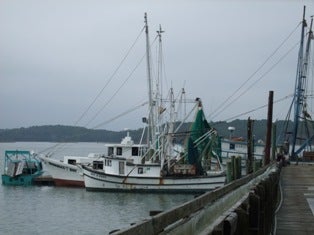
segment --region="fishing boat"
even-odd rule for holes
[[[2,174],[2,184],[4,185],[23,186],[32,185],[36,177],[40,176],[43,172],[42,165],[39,159],[33,154],[29,151],[7,150],[5,151],[4,170],[4,174]]]
[[[95,162],[101,161],[105,154],[99,153],[91,153],[86,156],[64,156],[62,161],[54,158],[53,158],[48,155],[39,155],[39,159],[43,162],[43,169],[50,174],[53,180],[55,186],[66,187],[85,187],[84,181],[83,174],[79,165],[84,164],[90,164],[94,161]],[[131,152],[133,157],[138,157],[139,153],[145,151],[147,145],[136,145],[127,131],[127,136],[122,139],[121,143],[105,144],[103,148],[108,150],[109,155],[115,151],[118,156],[124,156],[126,153]]]
[[[92,191],[160,192],[175,193],[188,192],[192,193],[209,191],[225,184],[225,172],[221,163],[221,148],[217,131],[209,125],[205,116],[201,99],[197,98],[193,100],[193,107],[188,116],[194,111],[195,117],[191,125],[187,130],[182,131],[182,126],[186,118],[179,123],[174,117],[176,113],[175,108],[176,106],[172,87],[170,91],[169,105],[166,109],[165,99],[160,99],[161,95],[158,92],[158,87],[153,91],[153,86],[150,69],[150,56],[147,17],[145,13],[146,50],[148,73],[148,100],[149,98],[148,118],[142,118],[143,122],[146,126],[146,131],[147,147],[140,150],[136,148],[114,147],[109,150],[101,160],[93,161],[93,163],[88,165],[84,164],[80,166],[83,171],[85,186],[87,190]],[[161,34],[163,30],[157,31],[159,39],[159,43],[161,43]],[[167,113],[170,118],[165,118]]]
[[[100,158],[102,154],[96,154],[92,153],[87,156],[64,156],[62,160],[57,159],[53,158],[48,155],[38,155],[39,158],[42,162],[44,171],[48,173],[52,178],[55,186],[68,187],[84,187],[84,181],[82,173],[80,172],[80,168],[76,165],[84,163],[89,163],[96,159]]]

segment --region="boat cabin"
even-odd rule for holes
[[[122,158],[126,159],[130,162],[134,163],[135,164],[139,164],[145,159],[142,159],[145,154],[147,151],[147,145],[145,144],[134,144],[134,142],[130,136],[129,137],[129,133],[127,133],[127,136],[122,139],[121,143],[117,144],[106,144],[105,146],[107,150],[106,156],[111,157],[118,158]],[[109,165],[110,163],[109,159],[107,164],[105,161],[105,165]]]

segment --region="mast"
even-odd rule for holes
[[[147,137],[148,139],[148,146],[150,147],[151,144],[155,143],[155,130],[154,109],[155,103],[153,99],[152,88],[151,70],[150,57],[150,51],[149,34],[147,17],[147,13],[145,13],[144,16],[145,27],[146,41],[146,50],[147,70],[148,87],[149,107],[149,111],[148,124],[149,124]]]
[[[162,83],[162,72],[163,74],[162,67],[162,57],[163,59],[162,50],[162,33],[164,33],[164,32],[161,27],[161,25],[159,25],[159,30],[155,31],[157,32],[158,42],[158,51],[157,76],[156,85],[155,104],[156,106],[155,111],[157,115],[157,117],[156,117],[158,121],[156,121],[157,125],[155,128],[158,133],[160,132],[160,128],[159,124],[161,123],[161,116],[165,109],[163,106],[163,100],[162,93],[163,95],[162,88],[163,88]]]
[[[294,106],[294,125],[292,135],[292,144],[291,157],[295,157],[296,154],[295,149],[297,138],[297,134],[299,125],[299,121],[301,114],[301,106],[303,102],[304,92],[303,87],[304,75],[305,77],[303,64],[304,58],[303,52],[304,50],[304,39],[305,29],[307,26],[305,18],[305,11],[306,7],[304,5],[303,15],[300,46],[298,57],[298,61],[296,83],[295,89]]]
[[[302,111],[300,115],[302,114],[302,119],[304,120],[304,124],[306,131],[306,135],[307,139],[303,142],[299,149],[295,151],[295,155],[299,154],[300,152],[308,146],[310,146],[311,142],[314,138],[313,132],[312,131],[312,136],[307,122],[307,118],[311,116],[307,113],[307,100],[306,96],[308,71],[308,67],[310,55],[311,41],[312,39],[313,41],[313,33],[312,28],[313,22],[313,18],[311,18],[311,22],[305,51],[305,57],[303,67],[303,72],[301,84],[301,89],[300,93],[302,94],[299,105],[302,106]]]

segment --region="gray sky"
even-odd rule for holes
[[[266,72],[300,40],[300,27],[296,28],[302,18],[303,5],[307,6],[307,19],[314,14],[314,1],[248,1],[162,0],[157,1],[147,0],[91,0],[87,1],[79,0],[14,0],[0,0],[0,110],[0,128],[15,128],[49,124],[74,125],[109,79],[144,26],[144,11],[148,14],[151,43],[155,37],[160,23],[165,31],[163,35],[163,47],[165,71],[168,86],[172,85],[177,91],[184,86],[189,98],[201,97],[206,112],[214,121],[225,120],[267,104],[269,90],[274,90],[274,100],[280,99],[293,93],[296,69],[298,47],[294,48],[286,57],[265,76]],[[144,61],[108,105],[87,127],[93,127],[147,100],[146,66]],[[122,84],[145,52],[144,35],[142,35],[130,57],[122,66],[89,113],[78,125],[84,127]],[[103,129],[117,130],[142,127],[141,117],[146,115],[147,108],[142,108],[128,116],[99,127]],[[248,79],[295,29],[296,30],[289,39],[272,58],[232,99],[236,98],[252,84],[257,83],[224,111],[215,116],[218,107]],[[292,99],[274,105],[274,119],[284,119]],[[249,115],[254,119],[266,119],[267,108],[236,118],[247,119]]]

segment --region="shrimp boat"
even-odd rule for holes
[[[36,156],[30,153],[30,151],[8,150],[5,153],[4,170],[4,174],[2,174],[2,185],[25,186],[32,185],[35,178],[39,176],[43,173],[42,166],[40,160],[36,158]]]
[[[158,92],[158,88],[152,92],[153,85],[150,70],[150,59],[147,18],[145,13],[146,50],[148,73],[148,88],[149,107],[148,118],[142,118],[145,125],[147,144],[147,149],[143,148],[140,149],[132,147],[132,143],[128,148],[124,147],[120,148],[116,147],[110,148],[101,160],[94,161],[89,165],[84,164],[80,166],[83,171],[85,186],[88,191],[118,191],[133,192],[137,191],[144,192],[188,193],[205,192],[222,186],[225,182],[225,172],[221,163],[221,149],[220,140],[216,131],[209,125],[204,114],[201,99],[197,98],[193,100],[193,108],[189,115],[194,111],[196,113],[195,118],[188,130],[182,131],[182,126],[187,118],[184,118],[180,124],[174,117],[176,113],[173,89],[170,90],[169,106],[166,108]],[[157,31],[159,39],[159,43],[161,43],[161,34],[163,30]],[[165,114],[169,114],[169,118],[165,118]],[[180,139],[182,143],[174,143]],[[159,120],[163,120],[162,124]]]

